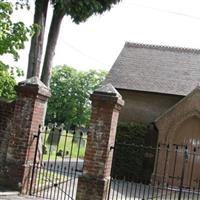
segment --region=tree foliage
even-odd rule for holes
[[[13,4],[9,2],[2,0],[0,0],[0,55],[9,54],[11,54],[15,60],[18,60],[19,56],[18,52],[19,50],[24,48],[24,44],[34,32],[34,27],[26,27],[23,22],[19,22],[13,23],[11,19],[11,16],[13,12]],[[15,95],[14,88],[14,86],[16,83],[14,76],[15,74],[19,76],[22,75],[22,71],[18,68],[9,67],[9,66],[1,61],[0,62],[0,96],[9,99],[13,99]]]
[[[71,17],[73,21],[74,22],[78,24],[82,22],[85,22],[88,18],[94,14],[102,14],[104,11],[112,9],[110,8],[115,4],[121,1],[119,0],[86,0],[88,1],[82,0],[77,1],[75,0],[70,1],[68,0],[51,0],[52,5],[53,3],[54,8],[62,12],[62,11],[67,15]]]
[[[16,83],[13,72],[10,73],[8,69],[9,67],[0,61],[0,97],[2,97],[6,99],[13,99],[15,96],[14,85],[15,87]]]
[[[18,50],[23,49],[25,43],[34,32],[34,26],[30,27],[26,27],[24,23],[23,22],[19,22],[13,23],[11,19],[11,15],[13,12],[13,5],[10,3],[3,0],[1,0],[0,3],[0,51],[0,55],[7,54],[12,54],[16,61],[19,57]]]
[[[90,70],[85,72],[74,70],[76,69],[63,65],[65,66],[59,66],[54,68],[52,75],[50,86],[51,87],[52,97],[49,99],[47,113],[47,122],[53,122],[64,123],[69,126],[73,124],[80,126],[87,125],[89,120],[90,114],[90,105],[89,96],[101,83],[105,77],[106,73],[105,71],[100,71]]]

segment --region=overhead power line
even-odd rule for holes
[[[145,5],[132,2],[131,3],[129,2],[124,2],[124,4],[132,5],[141,7],[146,8],[153,10],[160,11],[158,12],[163,12],[176,15],[185,17],[193,19],[200,20],[200,17],[187,14],[179,12],[169,10],[165,9],[158,8]]]
[[[100,64],[105,66],[108,65],[103,62],[91,56],[86,54],[82,51],[76,47],[69,43],[63,40],[62,41],[64,44],[65,45],[69,47],[80,54],[81,55],[87,58],[88,59],[92,60],[99,63]]]

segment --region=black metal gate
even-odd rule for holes
[[[196,147],[191,144],[191,146],[174,144],[159,144],[156,148],[139,145],[116,143],[114,149],[114,154],[111,177],[108,200],[145,200],[149,199],[174,200],[196,200],[200,199],[200,146]]]
[[[59,127],[55,126],[51,128],[46,127],[45,129],[39,128],[38,134],[36,137],[37,140],[36,145],[36,149],[34,157],[34,161],[31,176],[30,187],[29,194],[33,196],[40,197],[45,199],[58,200],[67,200],[69,199],[74,200],[76,195],[78,176],[82,174],[83,165],[87,136],[86,134],[79,130],[78,131],[72,130],[63,130],[62,126]]]

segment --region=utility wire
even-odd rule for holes
[[[65,45],[69,47],[83,56],[89,59],[99,63],[100,64],[105,66],[108,65],[103,62],[93,57],[86,54],[82,51],[76,47],[69,43],[64,40],[61,41],[65,44],[63,45]]]
[[[124,4],[132,5],[133,6],[137,6],[150,9],[153,10],[160,11],[158,12],[163,12],[176,15],[185,17],[194,19],[199,20],[200,20],[200,17],[195,16],[179,12],[169,10],[165,9],[158,8],[145,5],[131,2],[132,3],[128,2],[124,2]]]

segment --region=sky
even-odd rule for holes
[[[195,48],[200,48],[200,0],[122,0],[122,2],[114,6],[111,10],[106,12],[102,15],[92,16],[84,23],[77,25],[71,21],[70,17],[66,16],[63,20],[59,38],[56,49],[54,60],[54,66],[66,64],[79,70],[97,69],[108,70],[110,69],[123,47],[126,41],[138,43],[162,45]],[[3,61],[15,66],[20,66],[26,74],[28,59],[28,55],[30,43],[26,43],[25,49],[20,52],[20,59],[17,63],[13,61],[12,57],[6,55],[2,57]],[[14,11],[13,20],[17,21],[22,20],[28,25],[32,24],[34,11],[34,1],[32,1],[33,4],[30,11]],[[48,10],[47,29],[49,26],[52,13],[52,9]],[[46,34],[45,38],[47,38],[47,30]]]

